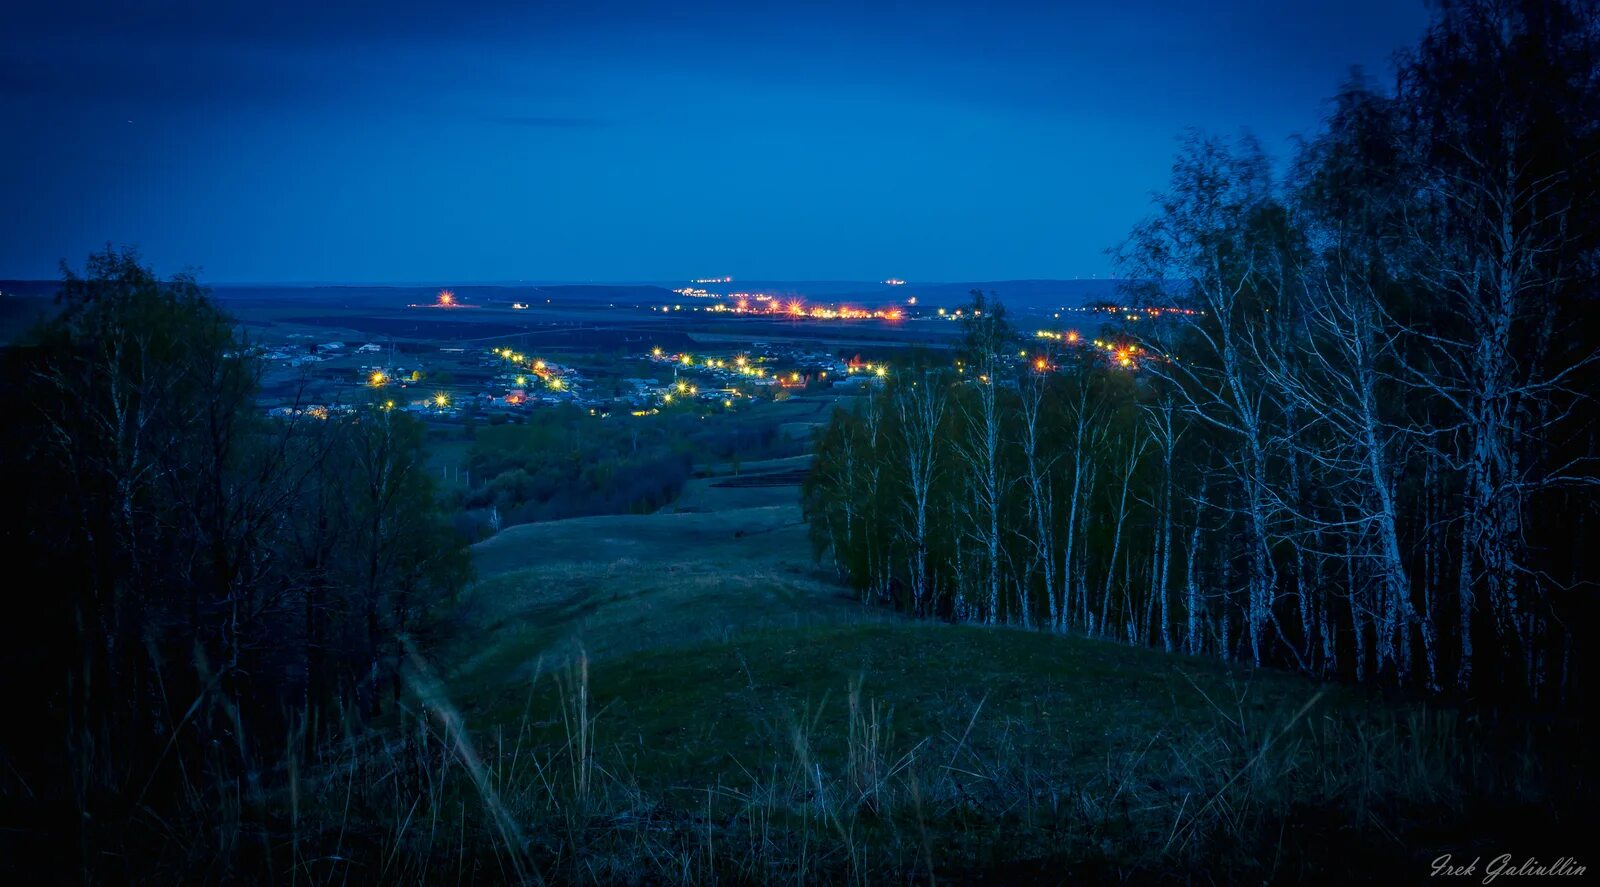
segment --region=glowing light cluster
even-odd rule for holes
[[[732,305],[722,302],[695,310],[717,313],[749,314],[767,316],[783,316],[799,319],[834,320],[901,320],[904,316],[904,310],[898,307],[873,309],[828,305],[807,305],[800,299],[781,300],[765,294],[736,293],[732,295]]]

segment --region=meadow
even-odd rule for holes
[[[1087,877],[1139,883],[1252,880],[1282,882],[1349,877],[1374,883],[1421,878],[1440,851],[1499,839],[1555,846],[1567,832],[1552,725],[1511,736],[1481,730],[1462,712],[1293,676],[1077,637],[913,620],[859,602],[810,551],[790,477],[796,459],[744,465],[737,478],[771,478],[719,500],[714,484],[732,473],[695,480],[679,507],[648,515],[599,516],[517,526],[473,547],[478,580],[455,611],[447,635],[461,639],[417,671],[416,687],[432,768],[402,801],[410,817],[465,816],[479,827],[442,842],[407,825],[382,837],[402,881],[453,862],[475,877],[584,882],[1066,881]]]

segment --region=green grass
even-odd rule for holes
[[[791,457],[762,460],[740,464],[720,463],[703,470],[708,476],[691,479],[685,484],[676,501],[662,508],[662,512],[717,512],[769,506],[798,506],[800,490],[798,484],[763,486],[738,483],[758,480],[765,475],[782,475],[788,478],[796,469],[805,469],[811,462],[810,454]],[[735,485],[726,485],[734,478],[738,479]]]
[[[1454,712],[1378,700],[1349,688],[1103,641],[1018,630],[916,622],[860,604],[811,558],[796,504],[587,518],[513,527],[473,549],[481,578],[456,612],[455,644],[439,652],[439,682],[421,681],[424,706],[464,725],[482,769],[472,779],[485,810],[454,794],[426,795],[430,809],[476,817],[496,859],[518,857],[502,822],[524,823],[543,837],[521,839],[556,879],[701,882],[993,880],[1315,880],[1357,872],[1426,872],[1424,855],[1464,836],[1438,827],[1494,810],[1488,826],[1470,826],[1474,840],[1503,841],[1507,821],[1541,829],[1553,774],[1515,742],[1486,752]],[[400,855],[425,868],[439,861],[437,847],[415,847]],[[452,728],[446,727],[434,767],[449,771]],[[754,470],[785,470],[787,459]]]
[[[711,513],[661,513],[646,515],[604,515],[513,526],[473,547],[473,558],[480,576],[491,577],[511,571],[544,570],[564,565],[595,566],[632,563],[645,564],[701,563],[736,570],[752,565],[779,564],[814,572],[819,569],[810,555],[805,528],[798,504],[727,510]]]
[[[591,697],[603,713],[598,720],[600,735],[631,754],[634,773],[655,788],[738,779],[774,749],[786,748],[794,725],[808,721],[824,726],[812,750],[820,759],[835,765],[847,757],[848,696],[853,686],[863,699],[893,712],[891,746],[904,751],[924,743],[940,744],[970,725],[963,756],[1028,761],[1039,770],[1081,779],[1103,774],[1108,757],[1124,758],[1151,742],[1172,742],[1215,727],[1219,711],[1267,719],[1287,718],[1318,694],[1317,686],[1277,673],[1253,676],[1200,662],[1090,640],[1050,637],[1039,633],[894,621],[877,624],[841,624],[749,631],[736,639],[679,649],[643,651],[596,662],[591,671]],[[501,709],[497,720],[519,714],[515,709]]]
[[[725,641],[755,629],[899,620],[892,614],[864,607],[811,558],[796,505],[736,509],[717,512],[590,517],[515,526],[473,548],[481,579],[457,608],[454,634],[465,640],[449,659],[451,682],[469,708],[495,708],[507,698],[520,703],[526,694],[524,684],[541,666],[548,669],[581,650],[597,662],[625,653],[680,649]]]

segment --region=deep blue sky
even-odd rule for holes
[[[1247,127],[1282,156],[1292,134],[1314,131],[1332,92],[1355,64],[1386,82],[1392,53],[1415,40],[1428,15],[1420,0],[1130,0],[1039,3],[817,3],[395,2],[293,0],[84,3],[40,0],[0,14],[0,277],[55,277],[58,258],[76,261],[103,242],[135,243],[162,273],[195,266],[207,281],[665,280],[731,273],[735,278],[973,280],[1106,274],[1104,248],[1120,240],[1165,180],[1177,133],[1190,125],[1230,134]]]

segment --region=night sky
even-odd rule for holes
[[[1415,40],[1427,20],[1421,0],[1136,0],[1010,4],[716,3],[390,3],[313,0],[88,3],[53,1],[0,11],[0,277],[55,277],[59,258],[75,261],[105,241],[136,244],[161,273],[194,267],[210,282],[348,281],[669,280],[724,274],[737,278],[969,280],[1106,275],[1104,249],[1120,240],[1165,180],[1177,135],[1189,125],[1229,134],[1248,128],[1280,157],[1326,112],[1325,100],[1356,65],[1387,84],[1392,54]]]

